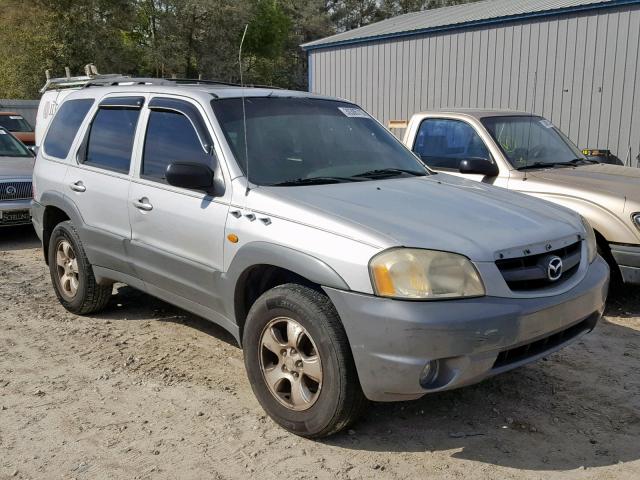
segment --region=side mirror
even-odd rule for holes
[[[480,157],[470,157],[472,158],[467,158],[460,161],[459,168],[460,173],[467,174],[477,174],[494,177],[499,175],[499,169],[497,165],[489,159]]]
[[[183,163],[177,162],[169,165],[166,170],[166,179],[168,184],[174,186],[187,189],[199,190],[207,192],[212,188],[214,181],[214,172],[206,165],[194,163]]]

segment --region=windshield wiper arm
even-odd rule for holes
[[[355,177],[376,178],[383,177],[398,176],[404,174],[415,176],[426,176],[427,174],[425,171],[421,172],[413,170],[406,169],[392,168],[387,168],[383,169],[377,169],[369,171],[359,174],[352,176]]]
[[[547,168],[568,167],[575,166],[575,164],[570,162],[535,162],[535,163],[527,165],[517,168],[517,170],[521,171],[531,169],[543,168]]]
[[[569,163],[573,165],[576,165],[581,163],[596,164],[601,163],[597,161],[597,160],[585,158],[576,158],[566,163]]]
[[[320,176],[318,177],[314,177],[293,179],[268,185],[271,186],[286,186],[309,185],[317,185],[337,183],[353,182],[360,181],[350,177],[328,176]]]

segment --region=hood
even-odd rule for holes
[[[563,184],[574,189],[581,190],[585,193],[595,192],[599,194],[606,193],[610,196],[640,201],[640,169],[606,164],[594,164],[570,168],[559,168],[528,172],[527,176],[536,180],[558,184]]]
[[[30,146],[35,144],[35,133],[33,132],[12,132],[13,136],[15,137],[23,143]]]
[[[4,157],[0,156],[0,180],[17,177],[31,177],[33,172],[35,161],[35,157]]]
[[[262,210],[272,215],[350,236],[356,240],[373,239],[380,248],[399,246],[433,249],[460,253],[475,261],[494,261],[495,251],[559,239],[583,231],[581,221],[575,213],[542,200],[503,189],[442,174],[432,176],[314,186],[288,187],[263,187],[259,189],[264,198],[260,199]]]

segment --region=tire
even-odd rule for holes
[[[109,301],[112,291],[112,286],[97,285],[91,266],[85,252],[78,234],[73,225],[70,221],[65,221],[58,224],[54,229],[50,237],[48,254],[50,275],[56,296],[65,309],[75,314],[82,315],[94,313],[103,309]],[[57,256],[60,250],[61,256]]]
[[[258,298],[249,311],[243,334],[244,359],[247,372],[254,393],[267,414],[278,424],[292,433],[309,438],[322,438],[333,434],[345,428],[357,419],[366,403],[359,381],[347,337],[336,310],[327,296],[313,289],[295,284],[287,284],[271,289]],[[266,379],[283,377],[272,384],[279,388],[269,387]],[[289,327],[298,340],[290,340]],[[281,348],[281,355],[273,354],[273,348]],[[295,351],[288,347],[296,343]],[[264,346],[263,339],[268,343],[270,348]],[[291,352],[282,356],[282,350]]]

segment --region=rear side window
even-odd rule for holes
[[[472,158],[483,158],[490,159],[489,151],[483,141],[472,126],[463,121],[446,119],[426,119],[421,123],[413,149],[429,167],[436,168],[458,169],[461,160]]]
[[[175,162],[201,163],[213,169],[213,156],[207,152],[188,117],[180,113],[172,111],[152,110],[149,117],[145,141],[141,176],[153,180],[166,182],[165,173],[168,165]]]
[[[84,164],[128,174],[131,160],[134,138],[140,110],[136,109],[112,108],[100,108],[93,120],[88,137]]]
[[[58,111],[54,118],[46,136],[43,146],[46,153],[51,156],[59,158],[66,158],[80,126],[94,102],[94,99],[78,99],[64,102]]]

